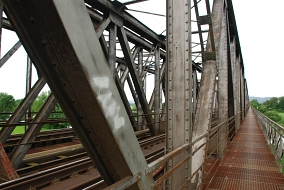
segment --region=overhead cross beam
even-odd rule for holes
[[[129,5],[142,2],[147,1],[149,0],[132,0],[124,3],[122,4],[126,5]]]

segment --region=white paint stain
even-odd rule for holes
[[[113,95],[110,89],[109,90],[109,85],[110,79],[107,77],[94,77],[93,79],[95,87],[99,89],[100,94],[98,94],[97,98],[99,102],[100,102],[103,109],[103,111],[105,115],[108,120],[113,122],[113,124],[112,126],[114,131],[116,131],[125,125],[125,119],[119,115],[121,109],[119,105],[113,97]]]

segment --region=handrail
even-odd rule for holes
[[[280,165],[282,172],[284,172],[284,127],[278,124],[269,118],[259,111],[254,108],[252,108],[253,112],[254,112],[263,131],[265,135],[268,142],[273,150],[275,156],[279,165]]]
[[[152,175],[153,172],[162,166],[163,166],[170,160],[177,156],[186,151],[190,151],[192,146],[199,142],[201,139],[207,138],[206,143],[203,143],[187,156],[178,163],[170,170],[165,173],[151,185],[153,189],[162,182],[184,163],[190,159],[194,154],[204,146],[206,146],[206,150],[207,150],[208,143],[214,136],[218,136],[220,132],[231,125],[236,120],[237,116],[241,116],[242,112],[247,112],[247,110],[244,110],[231,117],[227,120],[210,129],[205,133],[193,141],[194,142],[187,143],[166,154],[162,157],[156,160],[149,164],[148,163],[148,168],[145,169],[145,173],[139,173],[133,176],[134,177],[129,176],[126,178],[119,181],[112,185],[113,189],[119,189],[127,187],[132,184],[140,180],[141,175]],[[220,140],[211,152],[205,151],[208,159],[218,147],[222,144],[224,140],[230,141],[231,137],[228,137],[234,128],[235,130],[233,134],[237,133],[235,127],[236,127],[236,123],[231,129],[226,132],[226,137]],[[191,176],[188,177],[184,183],[181,188],[185,186],[204,165],[207,162],[205,158],[202,164],[197,170],[192,172]],[[216,165],[217,161],[221,158],[221,153],[216,159],[215,163],[212,166],[210,170]],[[204,180],[206,176],[203,176],[203,180]],[[242,122],[241,120],[238,122]],[[225,151],[227,150],[222,150]]]

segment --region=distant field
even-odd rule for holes
[[[13,134],[23,134],[25,131],[25,127],[23,126],[17,126],[12,133]],[[51,129],[47,129],[43,128],[40,130],[43,131],[49,130]],[[1,131],[1,126],[0,129]]]
[[[12,134],[23,134],[25,130],[24,126],[18,126],[13,130]],[[1,127],[0,130],[2,129]]]
[[[17,126],[12,133],[13,134],[23,134],[25,131],[25,127],[23,126]]]

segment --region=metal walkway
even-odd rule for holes
[[[266,189],[270,190],[275,189],[284,189],[284,177],[281,173],[274,156],[271,151],[264,135],[257,121],[256,117],[251,109],[249,109],[248,113],[243,122],[237,134],[234,138],[224,157],[216,171],[207,189],[211,189],[250,190],[262,190]]]

